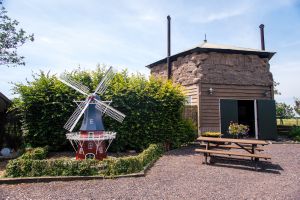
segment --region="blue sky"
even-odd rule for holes
[[[32,72],[38,72],[39,70],[50,71],[54,74],[73,69],[79,66],[85,69],[93,69],[98,63],[111,65],[119,69],[128,68],[130,72],[139,72],[149,76],[149,70],[145,66],[166,56],[166,15],[172,15],[172,53],[179,52],[202,43],[206,32],[208,42],[254,48],[260,48],[259,24],[265,23],[265,30],[266,50],[278,52],[270,61],[274,79],[281,84],[277,87],[283,95],[276,96],[277,101],[293,104],[293,97],[300,97],[299,83],[300,67],[300,1],[288,0],[255,0],[217,1],[151,0],[147,1],[113,0],[109,1],[91,0],[82,1],[76,0],[4,0],[4,4],[10,17],[17,19],[20,23],[20,27],[24,28],[27,32],[35,34],[35,41],[22,46],[19,50],[20,54],[26,57],[26,65],[14,68],[1,67],[0,76],[0,91],[9,97],[13,97],[10,82],[25,82],[26,78],[30,80]]]

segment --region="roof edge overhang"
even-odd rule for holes
[[[4,103],[5,101],[7,105],[11,104],[13,102],[11,100],[7,98],[4,94],[0,92],[0,98],[3,99]]]
[[[256,55],[262,58],[267,58],[270,60],[276,53],[277,52],[259,51],[253,51],[241,50],[227,49],[211,48],[207,48],[195,47],[195,48],[175,54],[170,57],[170,60],[171,62],[175,61],[178,57],[185,56],[196,52],[199,53],[211,53],[209,52],[224,53],[239,54],[248,55]],[[165,63],[167,62],[167,58],[165,58],[160,60],[146,66],[146,67],[150,69],[155,66],[159,64]]]

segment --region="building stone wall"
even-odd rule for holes
[[[172,78],[174,82],[184,85],[190,85],[200,83],[228,84],[241,85],[252,85],[269,86],[273,85],[273,78],[270,69],[268,59],[258,57],[260,56],[254,55],[231,54],[210,52],[211,53],[195,53],[182,57],[178,57],[177,60],[172,62]],[[167,78],[167,64],[160,64],[151,68],[151,74],[156,77],[160,77]]]

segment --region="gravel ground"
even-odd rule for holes
[[[203,158],[201,154],[194,154],[194,146],[171,151],[158,160],[148,173],[146,177],[113,179],[84,181],[60,182],[26,184],[10,185],[0,185],[0,199],[300,199],[300,145],[296,144],[273,144],[266,147],[266,153],[271,154],[272,158],[272,162],[264,162],[260,165],[266,169],[254,171],[251,163],[243,161],[225,161],[221,159],[214,158],[215,165],[202,165]]]

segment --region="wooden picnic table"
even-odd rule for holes
[[[215,155],[236,156],[245,157],[250,157],[253,162],[254,159],[255,163],[255,169],[257,169],[257,161],[258,163],[260,157],[267,160],[272,158],[268,155],[260,154],[259,152],[264,150],[260,147],[257,146],[260,145],[268,145],[269,143],[263,140],[238,139],[226,138],[203,137],[200,137],[196,139],[201,142],[206,144],[206,148],[204,149],[196,149],[196,152],[204,153],[205,163],[206,165],[207,163],[207,156],[212,157],[210,156]],[[241,149],[246,151],[246,153],[234,151],[227,151],[232,149]]]

